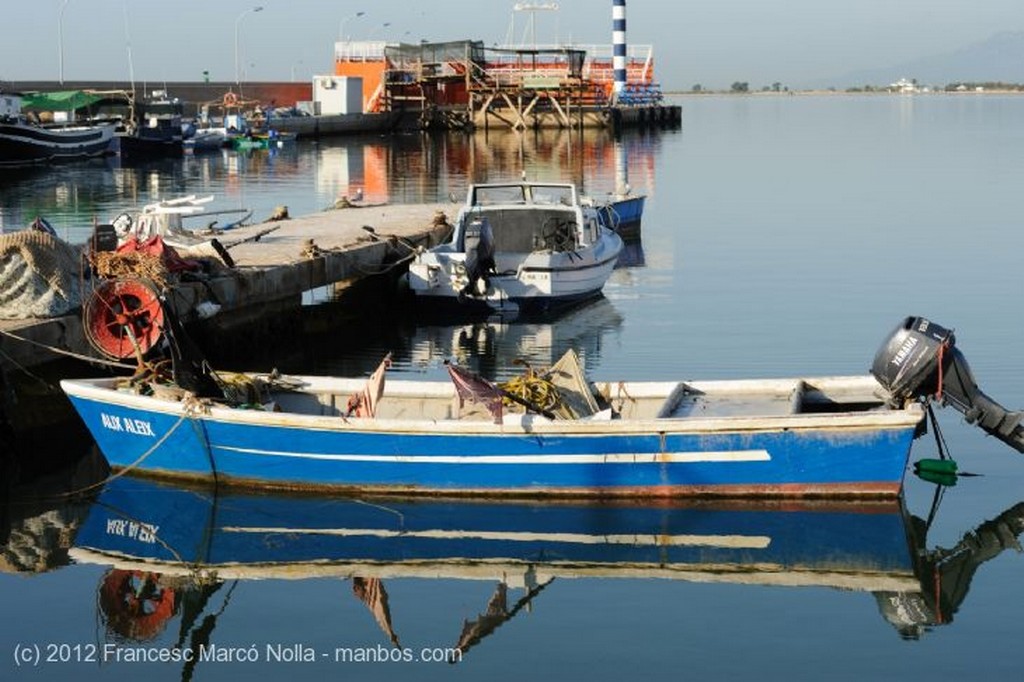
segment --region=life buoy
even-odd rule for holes
[[[144,641],[152,639],[162,632],[176,610],[176,595],[174,589],[163,584],[163,577],[159,574],[147,572],[112,569],[103,577],[99,591],[99,605],[108,628],[119,635],[134,641]]]
[[[238,100],[237,95],[232,92],[227,92],[223,97],[223,104],[228,107],[237,105]]]

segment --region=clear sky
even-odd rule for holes
[[[513,12],[514,0],[211,0],[4,0],[4,37],[0,44],[0,80],[58,79],[62,52],[64,80],[128,80],[132,64],[136,82],[200,80],[205,69],[213,80],[235,80],[235,40],[238,36],[240,70],[248,80],[308,80],[313,73],[330,73],[334,43],[342,29],[349,38],[411,42],[479,39],[489,45],[506,42],[515,17],[515,42],[533,41],[526,32],[532,21],[538,43],[566,41],[589,44],[610,42],[612,0],[563,0],[522,4],[557,4],[558,10]],[[688,89],[697,82],[708,88],[728,87],[734,81],[748,81],[753,89],[778,81],[793,87],[860,69],[883,67],[981,42],[1000,30],[1024,31],[1024,1],[1014,0],[627,0],[628,42],[653,45],[657,79],[668,89]]]

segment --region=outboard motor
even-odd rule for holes
[[[463,247],[466,254],[466,270],[468,282],[462,292],[468,295],[475,296],[481,295],[486,292],[487,277],[495,271],[495,263],[494,256],[495,250],[493,233],[488,219],[483,215],[472,220],[467,226],[465,230]],[[477,285],[478,281],[483,281],[484,285],[482,292]]]
[[[1020,452],[1024,452],[1024,412],[1006,410],[979,389],[965,357],[955,346],[955,337],[952,331],[921,317],[907,317],[882,345],[875,357],[871,371],[874,376],[890,393],[894,401],[923,398],[939,400],[943,405],[951,405],[963,414],[968,422],[975,424]]]

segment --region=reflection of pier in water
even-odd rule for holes
[[[518,179],[525,173],[530,180],[571,181],[597,201],[606,201],[617,190],[617,174],[626,173],[634,192],[652,196],[656,190],[655,166],[661,147],[661,136],[656,133],[634,133],[615,137],[604,130],[542,130],[522,132],[499,130],[485,133],[402,136],[369,140],[324,141],[319,147],[316,158],[317,187],[322,191],[352,197],[361,193],[367,203],[396,202],[428,203],[448,199],[462,203],[468,184]]]

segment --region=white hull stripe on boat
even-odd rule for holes
[[[771,457],[766,450],[707,451],[635,454],[619,453],[597,454],[519,455],[487,455],[471,456],[449,455],[372,455],[303,453],[222,446],[216,446],[212,449],[261,456],[340,461],[433,464],[607,464],[737,462],[770,461]]]
[[[566,273],[570,274],[587,270],[607,267],[611,264],[618,258],[618,253],[612,258],[606,259],[601,261],[583,265],[570,265],[562,267],[556,266],[530,266],[522,268],[522,273],[553,273],[557,274]]]
[[[250,527],[228,526],[221,529],[225,532],[238,533],[276,533],[294,535],[321,535],[349,537],[452,539],[476,539],[496,541],[531,542],[542,541],[594,545],[657,546],[661,547],[678,546],[698,546],[753,549],[765,549],[771,544],[771,538],[763,536],[721,535],[633,535],[629,534],[591,535],[572,533],[495,532],[455,530],[393,531],[382,529],[331,528],[317,529],[281,527]]]

